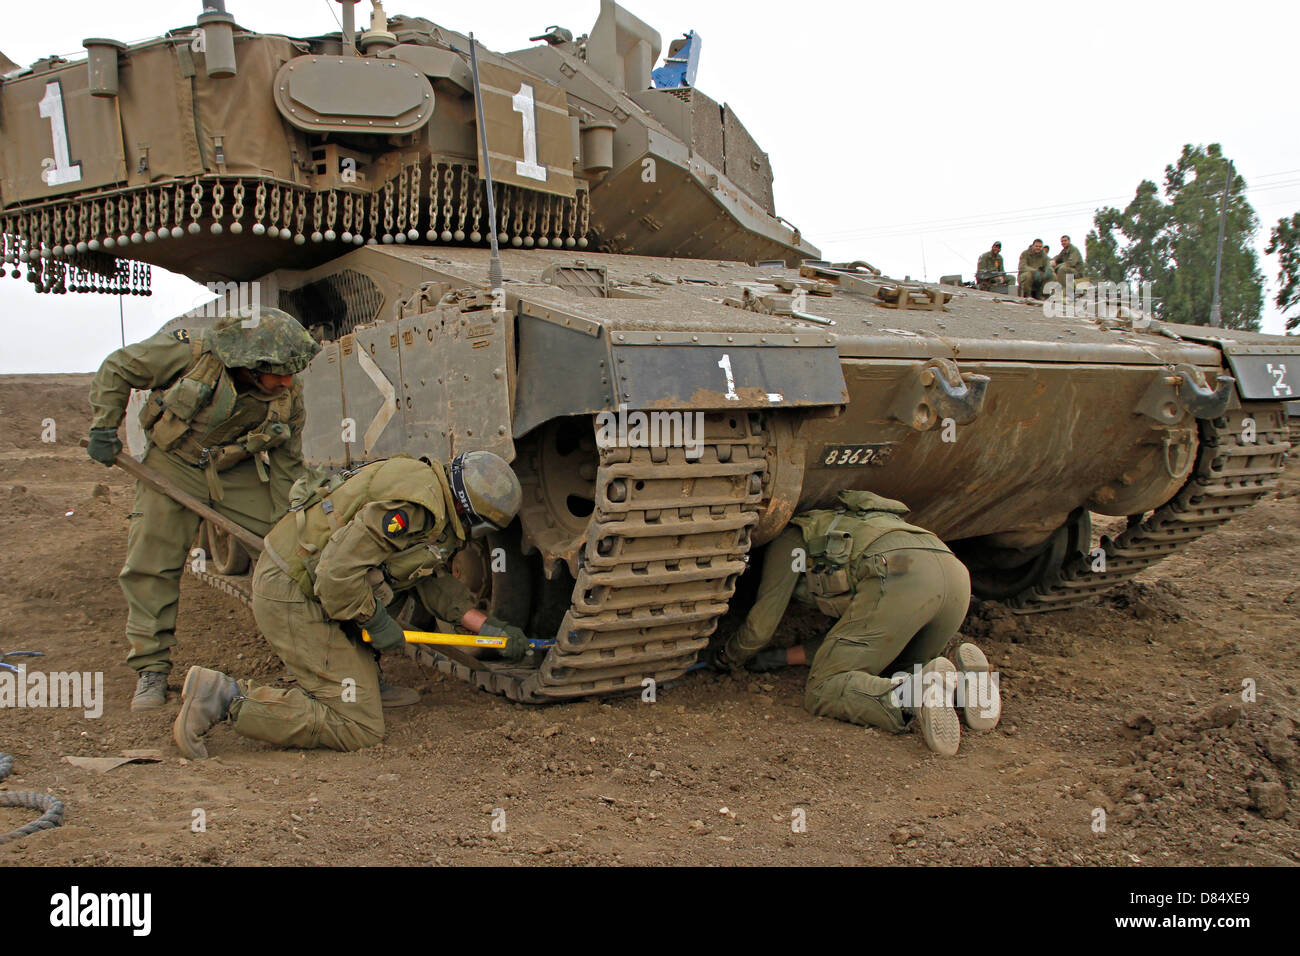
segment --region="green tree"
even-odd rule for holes
[[[1265,251],[1269,254],[1276,254],[1279,258],[1279,282],[1280,288],[1275,300],[1277,307],[1284,313],[1293,308],[1300,308],[1300,213],[1296,213],[1290,219],[1282,218],[1271,231],[1269,244]],[[1286,319],[1286,330],[1293,331],[1300,327],[1300,310]]]
[[[1176,164],[1166,167],[1163,188],[1148,179],[1139,184],[1133,199],[1123,210],[1108,206],[1097,211],[1086,245],[1089,265],[1098,278],[1115,282],[1137,283],[1150,282],[1158,314],[1171,322],[1206,325],[1211,315],[1221,200],[1225,185],[1230,182],[1224,238],[1220,293],[1222,324],[1227,328],[1258,330],[1263,303],[1264,280],[1252,242],[1260,223],[1245,195],[1246,184],[1216,143],[1205,147],[1185,145]]]

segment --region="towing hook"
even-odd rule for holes
[[[1215,389],[1210,388],[1203,372],[1195,366],[1182,364],[1172,367],[1166,366],[1158,372],[1135,411],[1149,417],[1163,426],[1178,425],[1189,413],[1196,419],[1216,419],[1223,416],[1235,392],[1236,379],[1227,375],[1219,375]]]
[[[934,390],[929,399],[940,420],[951,418],[958,424],[968,424],[976,418],[982,407],[986,390],[991,379],[985,375],[966,373],[960,377],[960,384],[954,386],[943,374],[934,374]]]
[[[919,431],[928,431],[948,419],[962,426],[973,422],[981,411],[990,380],[988,376],[961,372],[955,361],[948,359],[934,359],[914,371],[899,388],[891,414],[896,420],[904,423]]]
[[[1215,419],[1221,417],[1226,411],[1237,381],[1232,376],[1220,375],[1213,390],[1196,382],[1186,368],[1180,367],[1175,373],[1181,381],[1178,388],[1179,401],[1196,419]]]

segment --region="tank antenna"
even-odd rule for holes
[[[477,112],[477,120],[483,157],[487,191],[491,256],[489,270],[489,284],[494,295],[504,287],[503,269],[499,254],[497,222],[493,183],[484,116],[482,91],[480,83],[476,52],[477,43],[471,32],[468,36],[470,43],[470,51]]]
[[[341,42],[341,51],[344,56],[357,56],[355,22],[355,7],[359,0],[336,0],[342,5]]]

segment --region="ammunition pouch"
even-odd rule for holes
[[[852,596],[852,589],[849,564],[853,553],[854,539],[852,531],[839,527],[844,515],[835,515],[821,541],[822,550],[815,557],[816,562],[809,570],[806,576],[810,596],[825,615],[839,618],[846,611]]]
[[[210,353],[198,353],[190,368],[163,391],[154,390],[139,416],[139,421],[154,445],[169,452],[190,429],[192,421],[211,400],[224,368],[220,360]]]
[[[215,389],[215,381],[210,382],[192,373],[183,377],[164,393],[163,403],[170,412],[178,418],[187,422],[192,420],[200,409],[204,407],[211,398]],[[194,369],[197,374],[203,365],[208,364],[206,358]]]
[[[222,487],[217,475],[251,458],[256,461],[259,478],[264,482],[271,480],[263,454],[283,445],[293,436],[287,421],[292,414],[292,397],[289,391],[270,401],[265,418],[258,426],[236,440],[218,445],[205,445],[200,437],[219,428],[222,422],[202,420],[202,411],[213,403],[219,389],[223,395],[234,395],[233,385],[221,385],[226,368],[215,355],[201,350],[201,342],[196,342],[196,358],[188,370],[165,389],[154,390],[140,413],[139,420],[153,445],[206,472],[210,493],[214,500],[223,500]],[[225,403],[218,398],[217,403],[226,409]]]
[[[285,443],[292,436],[289,426],[279,421],[274,421],[257,431],[249,433],[241,442],[245,450],[250,454],[254,454],[277,447]]]
[[[149,396],[139,414],[138,421],[144,431],[150,432],[161,417],[166,409],[163,403],[163,395],[158,391],[152,391]]]
[[[848,568],[843,566],[819,566],[809,570],[806,575],[809,595],[822,613],[834,618],[842,617],[847,610],[852,597],[852,590]]]
[[[164,407],[148,435],[152,444],[165,451],[173,451],[183,437],[187,435],[190,430],[190,423],[178,417]]]

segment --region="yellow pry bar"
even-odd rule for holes
[[[410,644],[499,649],[505,649],[507,639],[503,637],[492,637],[469,634],[465,635],[445,633],[409,631],[404,631],[406,642]],[[369,633],[363,630],[362,635],[365,642],[371,642]]]

